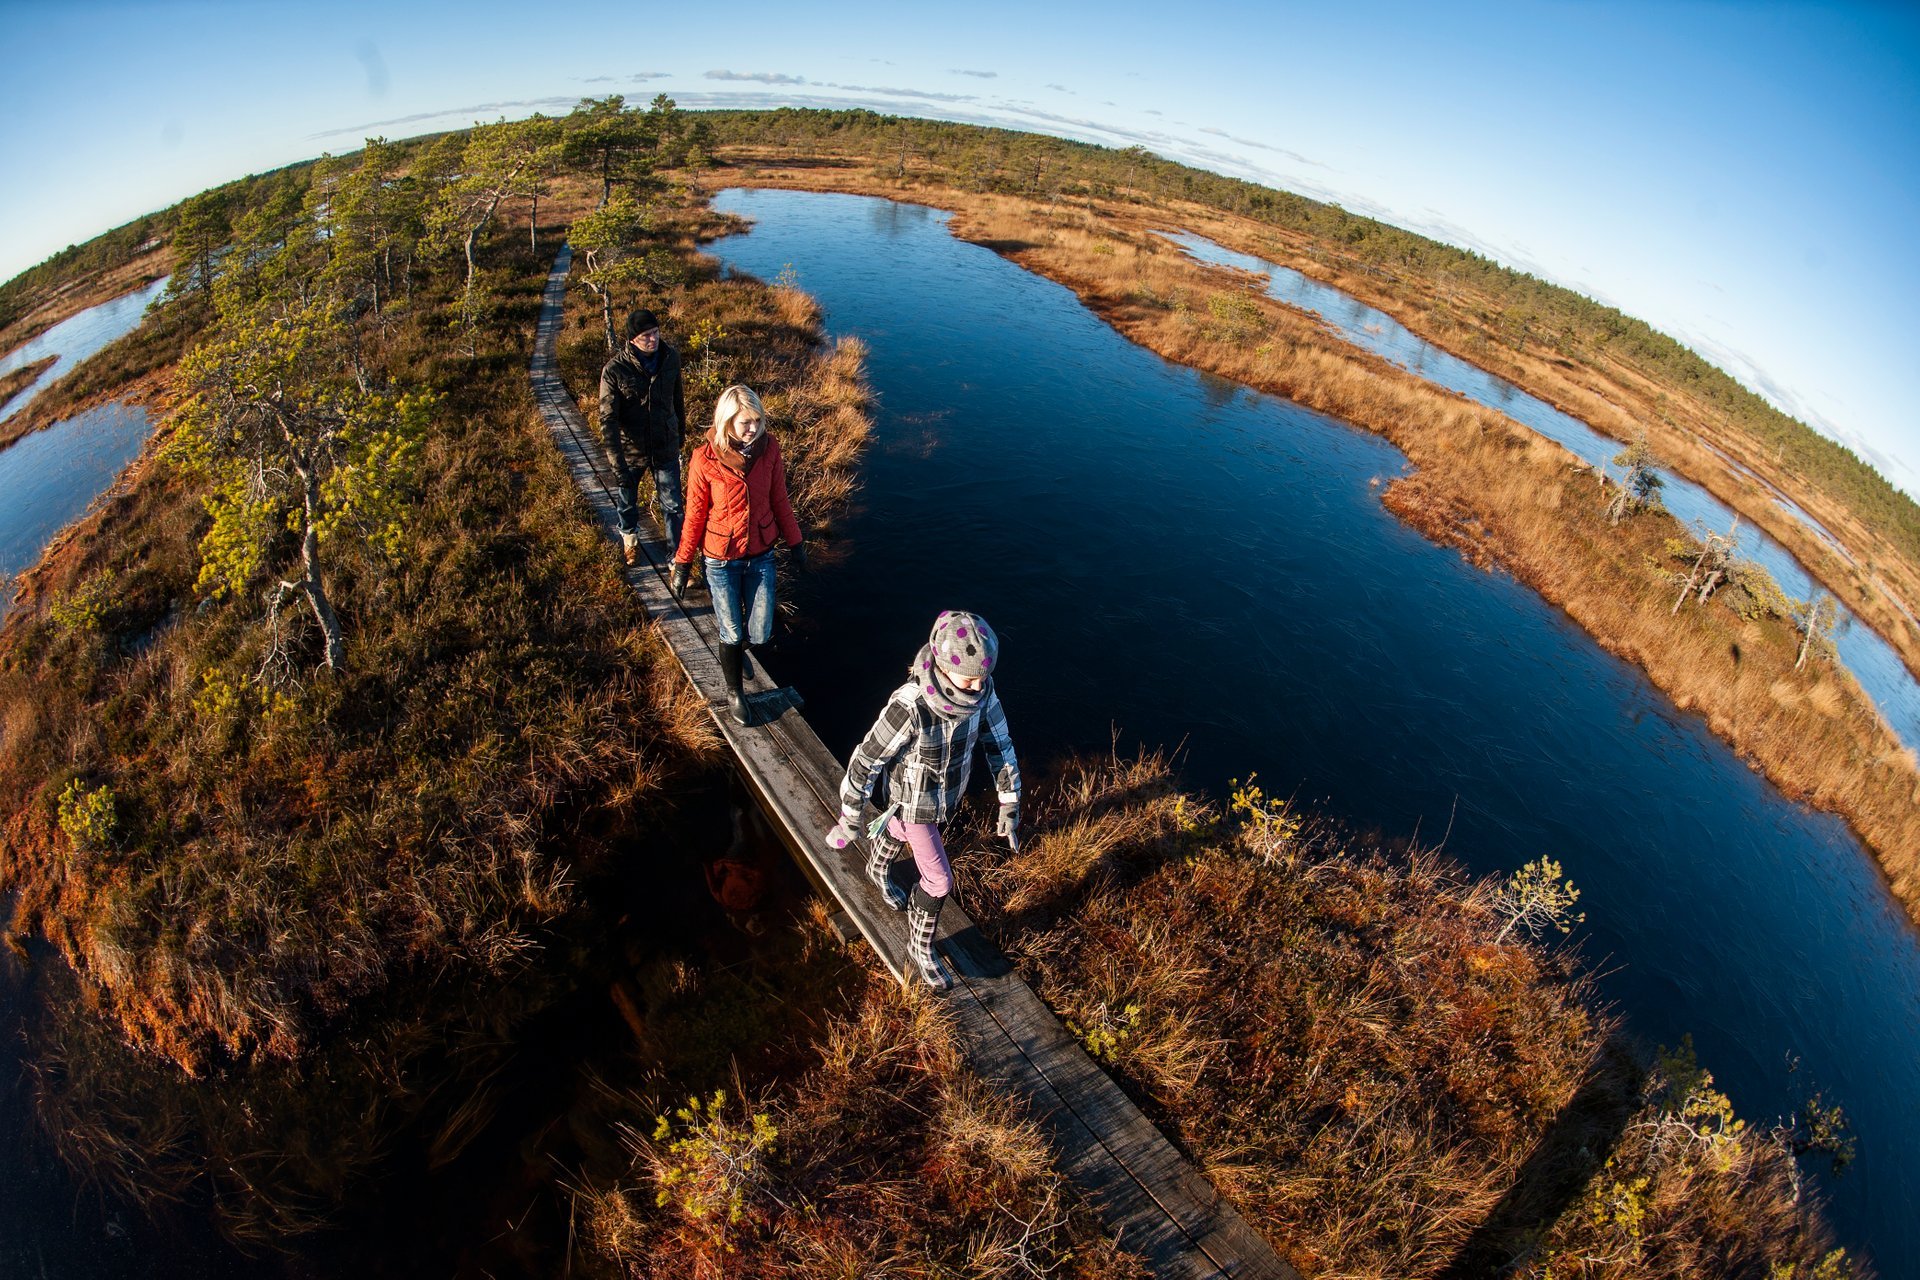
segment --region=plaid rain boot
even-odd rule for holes
[[[945,992],[953,987],[955,979],[932,948],[939,915],[946,899],[932,897],[916,886],[910,901],[907,913],[908,938],[907,947],[908,957],[913,967],[933,990]]]
[[[883,894],[890,906],[897,910],[907,910],[909,903],[908,893],[891,879],[888,872],[893,863],[904,855],[905,845],[883,828],[869,838],[869,853],[865,868],[866,876]]]

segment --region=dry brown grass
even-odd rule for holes
[[[1599,519],[1596,483],[1567,451],[1507,418],[1428,384],[1337,338],[1316,319],[1263,297],[1242,274],[1201,266],[1150,232],[1179,223],[1240,249],[1306,258],[1307,245],[1277,246],[1271,229],[1248,224],[1196,206],[1147,210],[1095,200],[1052,204],[908,181],[860,165],[784,168],[769,160],[749,168],[753,185],[847,191],[920,201],[955,211],[954,231],[1068,287],[1121,333],[1166,357],[1284,397],[1387,437],[1419,470],[1390,487],[1385,499],[1396,514],[1485,567],[1503,567],[1561,608],[1607,649],[1637,663],[1682,709],[1690,709],[1790,796],[1841,815],[1876,856],[1909,914],[1920,920],[1920,770],[1849,676],[1830,667],[1792,673],[1796,637],[1784,618],[1746,624],[1718,605],[1670,616],[1664,539],[1691,535],[1666,516],[1646,516],[1612,529]],[[1771,690],[1782,679],[1821,690],[1817,697],[1780,699]]]
[[[587,1179],[581,1198],[582,1257],[588,1274],[629,1277],[839,1277],[873,1275],[949,1275],[986,1278],[1046,1275],[1097,1280],[1132,1280],[1147,1274],[1137,1261],[1105,1241],[1097,1223],[1056,1169],[1046,1143],[1034,1124],[964,1067],[938,1002],[869,975],[849,1012],[832,1016],[810,1046],[816,1064],[795,1079],[741,1091],[736,1078],[722,1107],[675,1118],[664,1131],[653,1117],[681,1104],[627,1099],[626,1165],[616,1176]],[[756,1116],[774,1135],[756,1151],[751,1138]]]
[[[82,311],[151,284],[171,272],[171,250],[161,246],[116,267],[79,277],[50,290],[31,304],[31,310],[0,330],[0,354],[9,351]]]
[[[1735,427],[1684,388],[1650,375],[1630,361],[1609,353],[1582,352],[1570,360],[1544,335],[1517,345],[1501,329],[1501,303],[1456,280],[1432,281],[1388,271],[1297,236],[1288,236],[1199,206],[1182,206],[1179,222],[1232,248],[1267,258],[1329,283],[1388,313],[1419,335],[1506,379],[1614,439],[1626,442],[1643,432],[1663,462],[1703,487],[1781,544],[1895,648],[1911,671],[1920,672],[1920,568],[1869,524],[1787,466],[1766,447]],[[1785,493],[1835,535],[1848,552],[1842,554],[1777,503],[1775,493]]]
[[[1817,1215],[1785,1185],[1794,1161],[1757,1129],[1715,1162],[1641,1151],[1632,1123],[1657,1124],[1677,1103],[1654,1082],[1644,1089],[1613,1040],[1614,1026],[1569,958],[1502,931],[1489,884],[1475,883],[1431,851],[1390,858],[1244,790],[1226,818],[1180,792],[1162,756],[1073,762],[1033,813],[1034,839],[1002,862],[983,826],[956,842],[968,906],[1020,962],[1050,1005],[1265,1235],[1309,1276],[1398,1277],[1477,1273],[1484,1254],[1517,1257],[1538,1227],[1566,1222],[1533,1257],[1561,1264],[1593,1242],[1619,1243],[1610,1223],[1586,1226],[1585,1187],[1607,1188],[1616,1176],[1648,1176],[1647,1197],[1662,1206],[1631,1266],[1597,1275],[1684,1275],[1652,1258],[1736,1258],[1805,1264],[1829,1247]]]
[[[49,356],[0,375],[0,405],[4,403],[33,383],[57,360],[58,356]]]

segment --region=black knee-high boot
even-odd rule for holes
[[[954,984],[953,977],[933,948],[938,919],[947,896],[935,897],[926,893],[923,887],[916,886],[911,897],[907,913],[908,936],[907,947],[909,961],[929,986],[939,991],[948,991]]]
[[[723,680],[727,688],[731,713],[736,722],[744,726],[750,724],[750,711],[742,687],[741,645],[722,642],[719,647],[719,656]]]

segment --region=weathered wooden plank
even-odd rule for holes
[[[1063,1173],[1086,1191],[1119,1241],[1169,1277],[1298,1277],[1092,1061],[957,904],[943,913],[941,945],[962,980],[944,1003],[973,1070],[1023,1102],[1051,1137]],[[649,532],[642,540],[644,555],[625,575],[708,708],[781,837],[811,880],[898,980],[906,971],[903,919],[863,877],[864,850],[833,852],[819,844],[819,835],[837,817],[841,766],[799,712],[798,699],[775,686],[760,662],[746,684],[759,724],[742,728],[726,712],[709,599],[702,593],[676,601],[666,583],[671,551]],[[590,515],[611,538],[617,538],[617,509],[595,440],[560,378],[553,358],[572,251],[563,248],[548,279],[531,373],[534,395]]]

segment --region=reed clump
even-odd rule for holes
[[[1715,1158],[1651,1136],[1699,1100],[1627,1051],[1575,960],[1506,927],[1499,884],[1472,881],[1430,849],[1389,856],[1262,792],[1256,781],[1238,785],[1225,813],[1180,791],[1164,756],[1144,754],[1070,763],[1036,806],[1033,837],[1013,856],[962,854],[966,901],[1089,1050],[1304,1274],[1354,1276],[1478,1275],[1518,1257],[1537,1275],[1679,1276],[1704,1260],[1760,1261],[1756,1274],[1811,1275],[1832,1248],[1792,1157],[1793,1133],[1741,1126]],[[1630,1244],[1597,1209],[1623,1180],[1648,1204]],[[1604,1241],[1615,1266],[1582,1271],[1584,1252]],[[992,847],[984,823],[964,847]],[[1747,1273],[1706,1266],[1690,1274]]]
[[[1096,1280],[1131,1280],[1148,1274],[1139,1261],[1108,1242],[1093,1215],[1062,1177],[1037,1126],[965,1068],[936,1000],[903,992],[882,975],[851,980],[846,998],[803,1043],[808,1066],[777,1077],[744,1084],[738,1072],[685,1094],[617,1094],[610,1103],[621,1150],[601,1171],[581,1174],[578,1196],[582,1274],[613,1277],[839,1277],[858,1274],[948,1274],[987,1278],[1056,1275]]]

